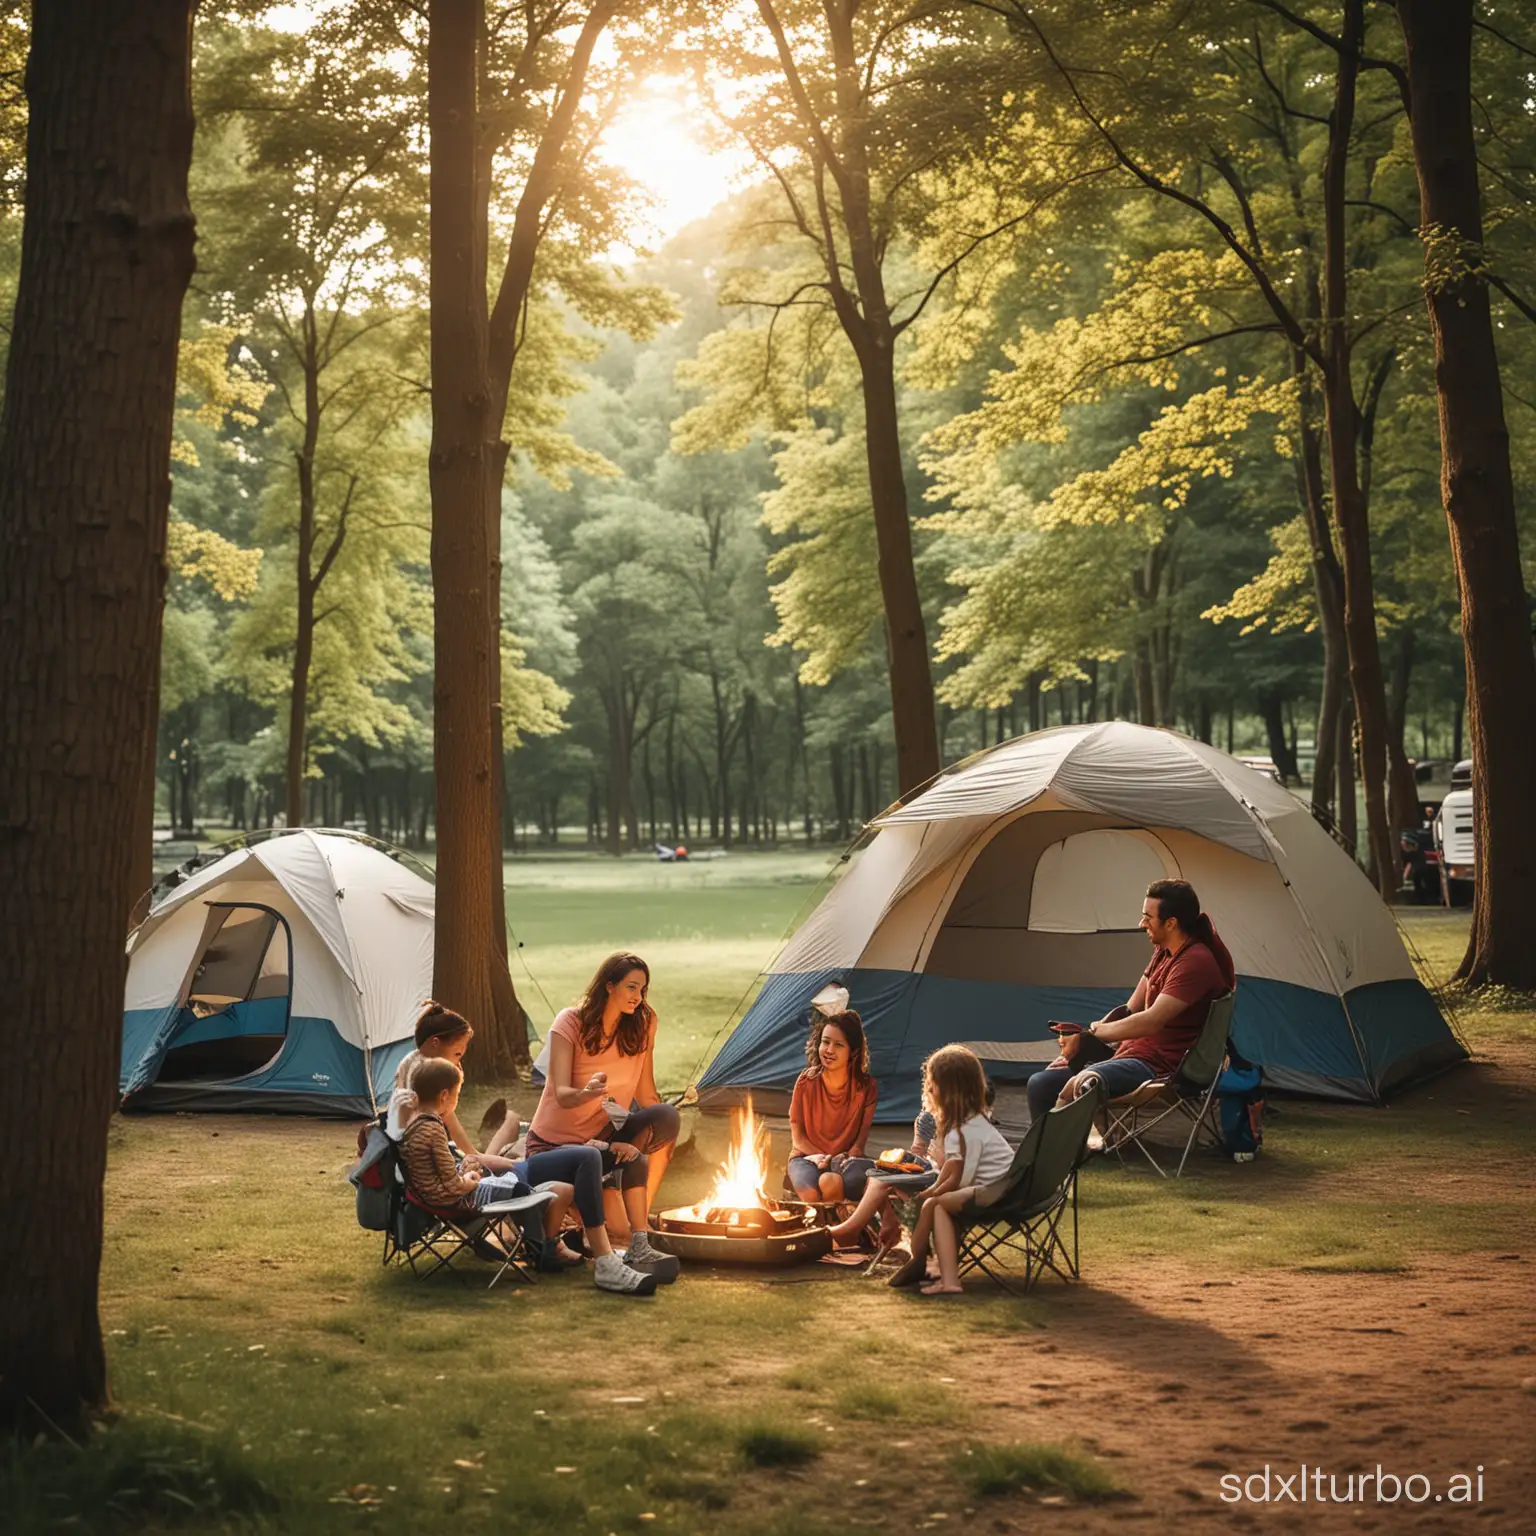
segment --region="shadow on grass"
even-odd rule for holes
[[[127,1416],[99,1429],[82,1447],[55,1441],[9,1446],[0,1456],[0,1507],[7,1511],[7,1530],[17,1533],[74,1527],[107,1532],[184,1526],[204,1531],[232,1521],[276,1514],[279,1498],[232,1441],[179,1423]]]

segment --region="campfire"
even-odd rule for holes
[[[714,1262],[751,1263],[787,1263],[816,1258],[827,1251],[831,1241],[817,1222],[817,1208],[774,1198],[767,1194],[769,1133],[755,1115],[750,1100],[734,1114],[730,1148],[708,1196],[697,1204],[652,1214],[652,1237],[656,1247],[683,1258]]]

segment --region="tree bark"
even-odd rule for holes
[[[894,336],[888,323],[873,334],[859,357],[865,410],[866,453],[877,542],[879,575],[885,619],[899,794],[906,794],[937,774],[940,767],[934,694],[925,625],[916,578],[894,382]]]
[[[1298,495],[1307,525],[1323,652],[1321,695],[1315,731],[1311,807],[1331,817],[1334,805],[1339,723],[1344,695],[1349,685],[1347,640],[1344,629],[1344,581],[1330,529],[1324,484],[1321,441],[1315,421],[1315,398],[1304,352],[1293,348],[1292,367],[1301,387],[1301,452],[1296,462]]]
[[[1370,871],[1385,899],[1397,888],[1396,852],[1388,827],[1386,796],[1387,755],[1384,681],[1377,638],[1367,501],[1361,485],[1359,460],[1360,416],[1351,379],[1351,340],[1348,328],[1347,289],[1349,258],[1347,222],[1347,180],[1364,30],[1364,0],[1345,0],[1323,179],[1324,253],[1322,284],[1323,326],[1323,391],[1333,512],[1339,533],[1345,596],[1344,620],[1359,747],[1358,771],[1364,791]]]
[[[153,882],[153,845],[159,748],[159,710],[160,688],[159,665],[156,661],[144,727],[142,754],[138,771],[137,822],[133,838],[128,884],[130,894],[128,930],[138,925],[148,913]],[[163,619],[163,595],[161,611],[156,621],[157,630]]]
[[[141,802],[143,753],[158,671],[180,308],[193,267],[193,221],[186,190],[193,129],[189,85],[192,0],[58,0],[34,7],[26,86],[29,115],[21,263],[0,429],[0,828],[0,953],[12,1029],[10,1070],[0,1075],[0,1147],[6,1169],[6,1227],[18,1237],[0,1270],[0,1425],[7,1436],[54,1428],[78,1433],[107,1399],[106,1364],[97,1309],[108,1122],[115,1102],[125,973],[123,941]]]
[[[1483,234],[1472,118],[1471,59],[1473,8],[1468,0],[1398,0],[1397,10],[1405,41],[1412,112],[1412,137],[1421,198],[1421,231],[1428,239],[1425,293],[1433,342],[1442,452],[1441,488],[1460,591],[1475,802],[1476,883],[1471,938],[1458,973],[1470,985],[1496,984],[1536,990],[1536,904],[1529,895],[1536,878],[1536,796],[1531,795],[1530,744],[1536,740],[1536,671],[1528,596],[1523,583],[1508,442],[1488,288],[1479,271]],[[1433,258],[1448,240],[1458,247],[1439,271]]]
[[[1394,835],[1405,829],[1417,829],[1422,821],[1419,811],[1419,797],[1413,769],[1406,752],[1407,702],[1415,650],[1416,632],[1411,622],[1400,629],[1392,664],[1391,684],[1387,702],[1387,715],[1389,767],[1389,812],[1390,828]]]
[[[1294,755],[1291,751],[1285,729],[1283,696],[1277,691],[1271,690],[1262,694],[1259,700],[1262,717],[1265,723],[1267,739],[1273,761],[1287,782],[1299,779],[1299,769]]]
[[[485,499],[496,437],[491,421],[484,223],[477,217],[477,42],[482,5],[476,0],[431,0],[429,33],[431,394],[432,436],[429,462],[432,509],[431,560],[434,596],[434,741],[437,879],[433,985],[436,998],[482,1027],[482,1047],[494,1031],[484,1028],[496,1016],[490,969],[497,952],[491,897],[496,872],[496,757],[489,702],[492,696],[491,668],[500,662],[492,644],[487,586],[491,565]]]
[[[1337,829],[1354,854],[1358,849],[1358,831],[1354,710],[1352,695],[1346,692],[1341,704],[1337,733],[1336,774],[1337,786]]]
[[[509,976],[501,845],[503,831],[500,568],[500,505],[508,448],[502,432],[537,256],[593,49],[619,0],[596,0],[587,14],[519,198],[505,263],[492,308],[488,287],[490,184],[502,138],[481,118],[479,89],[487,46],[484,0],[432,0],[429,11],[429,113],[432,125],[432,256],[434,455],[438,440],[438,392],[446,387],[457,393],[443,415],[455,419],[443,446],[455,470],[433,483],[433,563],[438,698],[454,702],[448,735],[437,734],[437,750],[462,758],[448,786],[439,772],[439,891],[446,880],[454,887],[453,910],[477,907],[464,937],[444,941],[441,893],[433,988],[476,1000],[479,1033],[472,1049],[475,1064],[502,1078],[527,1065],[526,1020]],[[441,669],[447,652],[475,659],[472,671],[445,685]],[[449,592],[439,586],[439,506],[460,526],[441,541]],[[438,297],[457,314],[444,316],[443,341],[453,334],[466,348],[458,359],[439,344]],[[471,728],[466,717],[476,685],[484,725]],[[442,812],[447,795],[468,798],[455,809],[445,833]],[[442,194],[451,200],[439,245],[438,202]],[[490,851],[470,852],[467,838],[486,838]],[[482,978],[469,976],[477,943]],[[477,575],[466,569],[471,558],[483,562]],[[500,121],[513,118],[500,102]],[[438,165],[440,141],[448,163]]]

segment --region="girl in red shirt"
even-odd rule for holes
[[[851,1009],[827,1017],[817,1014],[806,1045],[807,1067],[795,1082],[790,1109],[791,1155],[788,1165],[789,1179],[800,1199],[810,1202],[837,1202],[862,1196],[873,1161],[863,1154],[877,1105],[878,1087],[868,1067],[868,1049],[860,1015]]]

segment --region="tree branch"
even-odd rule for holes
[[[1034,201],[1020,214],[973,238],[959,254],[941,266],[927,285],[915,309],[903,319],[892,322],[893,336],[899,336],[917,320],[941,283],[981,246],[995,237],[1016,227],[1030,218],[1043,206],[1065,190],[1082,182],[1107,173],[1113,166],[1104,165],[1070,176]]]
[[[1321,365],[1322,358],[1314,341],[1308,337],[1280,294],[1256,255],[1246,247],[1229,223],[1202,200],[1166,182],[1132,158],[1101,119],[1088,104],[1077,83],[1074,73],[1063,63],[1033,14],[1024,7],[1023,0],[1015,0],[1017,15],[1034,34],[1051,63],[1066,84],[1079,110],[1104,140],[1119,163],[1142,184],[1191,210],[1208,222],[1249,271],[1265,301],[1290,341]]]

